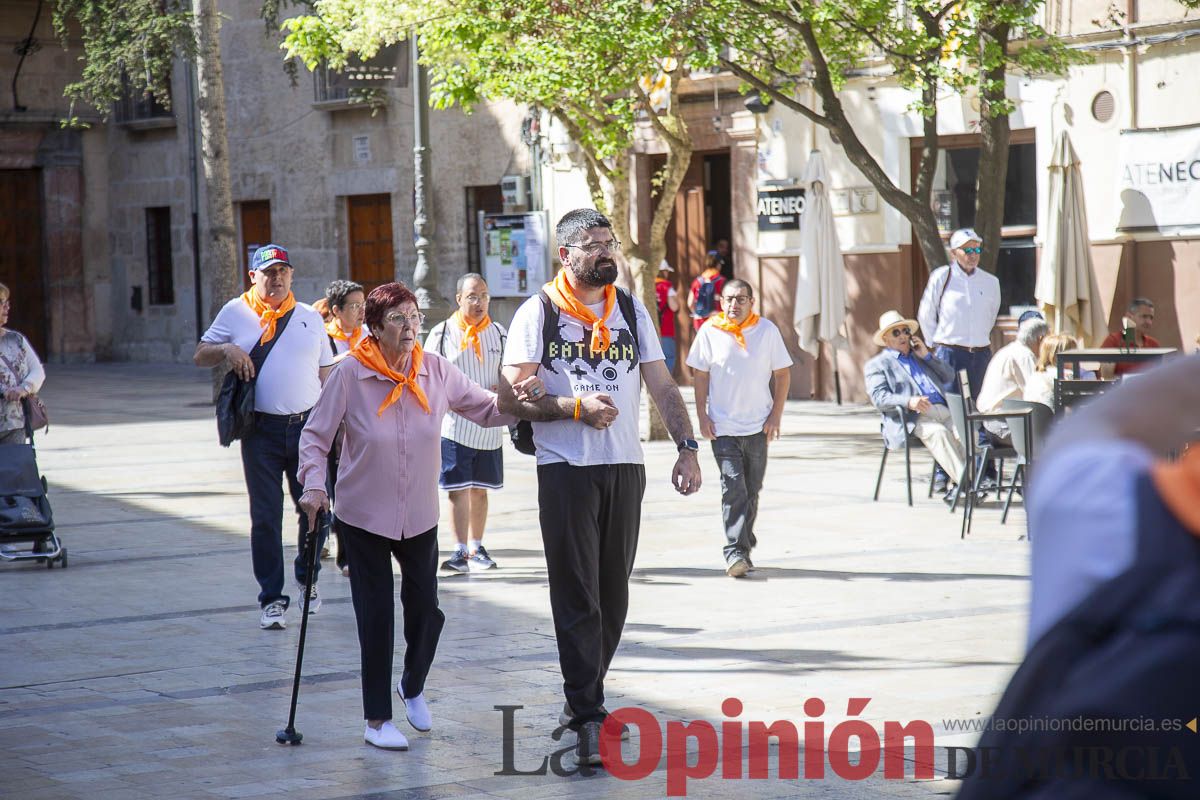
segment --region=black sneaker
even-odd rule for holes
[[[465,573],[469,571],[470,567],[466,552],[457,549],[450,559],[442,563],[441,568],[443,570]]]
[[[564,727],[569,726],[574,716],[573,711],[567,703],[564,703],[563,711],[560,713],[559,724]],[[621,739],[627,741],[630,737],[629,725],[623,724],[621,728]],[[606,719],[609,714],[606,708],[602,705],[599,709]]]
[[[581,725],[578,732],[575,763],[581,766],[585,765],[598,766],[602,763],[599,751],[599,742],[601,727],[601,722],[592,720]]]

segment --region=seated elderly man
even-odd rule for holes
[[[1004,399],[1022,399],[1028,379],[1037,369],[1037,355],[1041,342],[1050,330],[1043,318],[1037,311],[1028,311],[1021,315],[1016,339],[998,350],[990,361],[981,387],[976,388],[976,407],[978,411],[987,413],[1000,411]],[[1011,433],[1007,424],[1003,419],[984,421],[984,435],[993,445],[1011,446]]]
[[[929,450],[939,465],[955,480],[962,474],[964,463],[963,446],[955,432],[943,392],[954,380],[953,370],[948,364],[933,357],[924,343],[916,335],[919,326],[916,320],[906,319],[897,311],[891,310],[881,315],[874,341],[887,349],[867,362],[864,368],[865,384],[873,405],[882,411],[896,408],[903,409],[904,427],[894,415],[884,414],[883,434],[889,448],[903,447],[906,432],[914,434]]]

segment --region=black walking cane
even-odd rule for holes
[[[318,534],[325,521],[325,511],[317,511],[317,524],[306,533],[307,565],[303,611],[292,692],[290,713],[287,727],[276,732],[276,741],[281,744],[300,745],[304,736],[295,729],[295,720],[309,612],[309,607],[312,587],[315,577],[318,548]]]

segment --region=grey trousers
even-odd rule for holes
[[[758,499],[763,483],[767,463],[768,447],[766,435],[760,432],[749,436],[719,436],[712,441],[712,448],[719,468],[722,494],[722,515],[727,542],[724,548],[726,564],[748,556],[757,543],[753,530],[758,510]]]

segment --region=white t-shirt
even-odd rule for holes
[[[742,349],[733,335],[718,329],[708,321],[701,327],[688,353],[687,364],[691,368],[708,372],[710,377],[707,410],[717,436],[747,436],[761,432],[774,404],[769,383],[773,370],[790,367],[793,363],[779,330],[771,321],[761,317],[756,324],[742,330],[747,349]]]
[[[590,329],[585,330],[582,322],[560,311],[556,336],[543,348],[543,305],[540,294],[535,294],[518,309],[511,324],[503,361],[504,365],[539,363],[537,372],[550,395],[574,397],[596,394],[609,394],[618,409],[618,416],[610,428],[599,430],[574,419],[532,423],[538,464],[565,462],[577,466],[644,462],[639,437],[640,389],[641,385],[640,364],[664,359],[656,325],[640,300],[634,298],[640,348],[634,348],[634,340],[618,304],[614,308],[607,323],[613,337],[609,351],[592,356],[589,349]],[[603,312],[603,303],[588,306],[596,315]]]
[[[472,346],[462,350],[463,332],[452,318],[437,324],[429,333],[423,346],[425,350],[442,355],[476,384],[489,391],[498,385],[501,362],[507,331],[502,325],[493,321],[480,335],[482,362]],[[443,419],[441,437],[478,450],[496,450],[502,446],[503,429],[498,427],[484,428],[451,411]]]
[[[291,319],[268,356],[256,380],[255,391],[255,411],[271,414],[292,414],[307,411],[315,404],[321,388],[318,371],[320,367],[332,366],[334,358],[322,318],[311,306],[297,302]],[[249,354],[261,337],[263,329],[256,314],[239,295],[225,304],[210,327],[201,338],[201,342],[211,344],[233,343]]]

